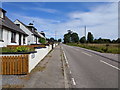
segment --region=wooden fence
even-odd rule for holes
[[[12,75],[27,74],[28,72],[28,56],[26,53],[25,55],[13,56],[1,56],[0,61],[1,59],[1,70],[0,74],[5,75]]]

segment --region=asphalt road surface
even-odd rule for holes
[[[108,59],[100,56],[93,53],[88,52],[85,50],[79,47],[68,46],[63,44],[61,45],[63,50],[65,54],[66,60],[68,64],[70,73],[73,78],[72,77],[73,85],[77,88],[118,88],[118,72],[120,69],[118,67],[118,62],[115,62]]]

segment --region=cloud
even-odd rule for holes
[[[45,12],[50,13],[59,13],[59,11],[54,9],[47,8],[35,7],[29,8],[31,7],[28,8],[24,7],[20,7],[24,10],[33,10]]]
[[[95,38],[99,38],[100,37],[104,38],[117,39],[118,35],[118,10],[117,12],[118,7],[117,3],[108,3],[110,4],[102,5],[97,7],[91,8],[92,9],[88,12],[82,12],[78,10],[74,12],[71,12],[67,13],[65,17],[67,16],[68,18],[68,20],[64,22],[63,22],[60,20],[49,19],[45,19],[38,17],[21,16],[21,15],[14,14],[13,13],[14,17],[19,18],[22,22],[27,23],[31,23],[29,22],[35,21],[34,23],[36,27],[37,27],[39,31],[45,31],[46,34],[48,38],[53,37],[55,37],[55,31],[57,31],[57,38],[63,38],[63,35],[68,31],[66,30],[70,29],[78,33],[81,38],[84,34],[84,27],[86,24],[87,28],[87,32],[92,32]],[[45,12],[54,13],[58,11],[49,9],[38,8],[38,10],[43,10]]]
[[[34,10],[37,10],[49,13],[58,13],[58,11],[54,9],[42,8],[34,8]]]

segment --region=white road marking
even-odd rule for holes
[[[73,85],[76,85],[75,79],[73,78],[72,77]]]
[[[89,56],[93,56],[87,53],[83,52],[81,53],[85,54]]]
[[[64,51],[63,51],[66,63],[68,64],[68,61]]]
[[[119,68],[106,62],[102,60],[99,61],[105,64],[114,68],[118,70],[120,70]]]
[[[70,70],[70,75],[72,73]]]

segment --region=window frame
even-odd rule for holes
[[[0,39],[0,41],[4,42],[3,41],[3,28],[1,28]]]
[[[26,44],[26,37],[27,36],[23,35],[23,44]]]
[[[16,32],[11,32],[11,43],[16,43]]]

